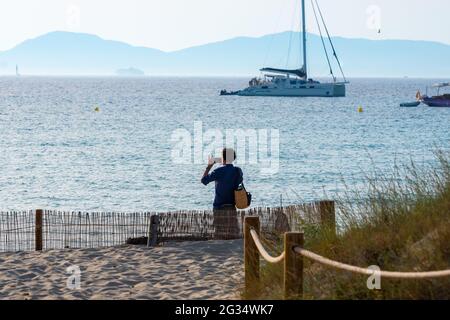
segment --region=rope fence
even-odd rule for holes
[[[403,272],[381,271],[354,266],[338,262],[324,257],[304,249],[300,247],[294,247],[294,251],[299,254],[312,260],[327,266],[342,270],[351,272],[370,276],[373,275],[378,275],[383,278],[406,279],[426,279],[433,278],[446,277],[450,276],[450,270],[435,271],[427,272]]]
[[[303,296],[303,258],[305,257],[323,265],[337,269],[369,276],[376,275],[380,277],[398,279],[425,279],[446,277],[450,277],[450,269],[446,270],[423,272],[398,272],[377,270],[359,267],[346,264],[326,258],[303,248],[304,234],[301,232],[289,232],[285,233],[284,242],[284,250],[282,254],[277,257],[271,256],[264,247],[260,239],[260,223],[258,217],[245,217],[244,253],[245,287],[247,294],[253,289],[260,280],[260,260],[261,256],[266,262],[273,264],[284,262],[284,270],[283,274],[284,284],[284,294],[286,299],[299,298]]]
[[[263,259],[270,263],[276,264],[284,260],[285,256],[285,252],[283,252],[280,256],[276,257],[272,257],[265,249],[259,238],[259,237],[255,230],[251,229],[250,232],[253,240],[259,252]]]

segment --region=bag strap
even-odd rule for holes
[[[238,167],[235,167],[236,172],[235,177],[235,189],[237,189],[239,187],[240,183],[237,183],[241,175],[241,173]],[[245,190],[245,187],[243,182],[242,180],[242,185],[244,188]]]

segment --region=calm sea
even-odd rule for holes
[[[0,83],[0,210],[46,208],[50,209],[135,211],[140,210],[161,211],[183,209],[205,209],[211,206],[214,186],[203,187],[199,182],[205,165],[189,159],[173,161],[174,133],[184,131],[192,134],[193,144],[195,123],[200,124],[204,133],[213,128],[225,135],[226,129],[240,129],[259,133],[279,129],[279,167],[272,174],[262,173],[260,162],[242,161],[241,166],[245,173],[246,186],[253,194],[255,206],[278,205],[282,194],[284,204],[330,197],[342,191],[341,178],[345,179],[351,188],[362,187],[364,173],[373,170],[390,170],[393,166],[413,159],[419,163],[432,162],[435,147],[450,149],[450,108],[399,108],[399,102],[413,101],[417,90],[423,90],[436,81],[407,79],[387,80],[352,79],[346,98],[329,99],[311,98],[283,98],[219,97],[220,89],[237,89],[245,87],[248,79],[192,78],[86,78],[2,77]],[[270,156],[278,156],[269,144]],[[359,106],[363,107],[364,113],[356,112]]]

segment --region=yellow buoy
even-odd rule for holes
[[[362,112],[364,111],[362,106],[359,106],[358,108],[358,112],[360,113],[364,113]]]
[[[95,112],[99,112],[100,110],[100,108],[99,107],[95,107],[94,111],[95,109]]]

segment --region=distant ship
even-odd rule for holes
[[[346,79],[336,52],[319,6],[316,0],[314,5],[312,1],[315,16],[330,70],[332,76],[334,81],[329,83],[323,83],[308,78],[307,57],[307,42],[306,25],[305,0],[302,0],[302,8],[301,12],[303,27],[302,33],[303,43],[303,65],[299,69],[291,70],[272,68],[262,68],[260,71],[264,73],[264,79],[256,78],[252,79],[249,83],[249,87],[243,90],[231,92],[223,90],[219,93],[223,95],[256,96],[277,96],[300,97],[344,97],[346,94],[346,84],[349,83]],[[338,82],[333,72],[329,57],[322,34],[322,31],[318,17],[317,12],[320,12],[320,17],[327,34],[335,58],[339,66],[343,78],[343,82]]]
[[[145,75],[144,71],[135,68],[129,67],[131,68],[124,69],[120,69],[116,71],[116,74],[119,76],[143,76]]]
[[[16,65],[16,76],[19,77],[20,76],[19,69],[18,65]]]

